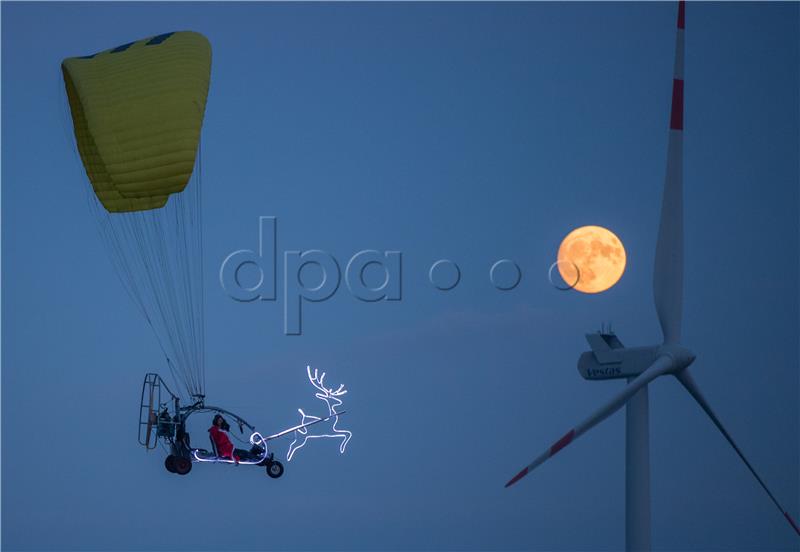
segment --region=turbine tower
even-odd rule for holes
[[[626,551],[650,551],[650,485],[648,384],[660,376],[673,375],[691,395],[723,435],[794,530],[800,537],[800,529],[763,481],[713,411],[692,377],[688,367],[695,359],[695,354],[680,344],[682,323],[684,258],[683,215],[683,124],[685,0],[678,2],[677,30],[666,172],[655,258],[653,285],[654,303],[663,335],[663,343],[657,346],[626,348],[610,331],[586,335],[592,350],[581,355],[578,367],[584,378],[592,380],[625,378],[628,382],[626,387],[588,418],[573,428],[509,481],[505,487],[511,486],[584,433],[626,405]]]

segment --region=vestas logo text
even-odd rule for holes
[[[619,376],[622,372],[620,366],[611,366],[603,369],[591,368],[587,369],[587,376],[591,378],[603,378]]]

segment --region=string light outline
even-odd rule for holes
[[[307,365],[307,375],[312,385],[321,392],[315,393],[315,397],[325,402],[328,408],[328,416],[334,418],[331,427],[333,434],[325,434],[309,435],[308,429],[304,427],[295,431],[295,437],[290,445],[286,461],[291,461],[296,452],[305,446],[310,439],[327,438],[333,438],[342,439],[339,449],[342,455],[345,451],[346,447],[352,436],[352,432],[336,427],[339,420],[337,409],[344,403],[339,397],[345,395],[347,391],[342,383],[336,391],[324,386],[325,371],[320,376],[317,369],[311,375],[311,367]],[[306,420],[318,421],[322,418],[304,413],[303,409],[297,408],[302,417],[301,424],[306,424]],[[295,446],[299,439],[298,433],[303,436],[302,444]],[[336,404],[331,405],[331,401],[335,401]]]

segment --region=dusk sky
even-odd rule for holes
[[[665,170],[677,3],[90,3],[2,2],[2,549],[11,550],[620,550],[625,540],[625,417],[621,410],[509,490],[502,485],[548,446],[620,390],[624,381],[584,381],[575,367],[589,334],[609,321],[625,346],[656,344],[662,339],[652,300],[653,261]],[[697,354],[692,374],[734,438],[789,513],[800,519],[800,3],[688,3],[686,10],[684,165],[686,258],[683,343]],[[306,378],[306,365],[328,372],[326,383],[347,387],[341,424],[354,434],[343,455],[333,441],[313,441],[287,463],[288,438],[275,443],[287,473],[275,481],[253,466],[196,465],[186,477],[167,473],[162,449],[146,452],[136,438],[142,378],[157,371],[172,385],[158,342],[117,278],[87,202],[90,187],[75,145],[60,65],[63,60],[179,29],[201,32],[213,46],[211,81],[202,133],[206,401],[240,414],[268,434],[298,424],[298,408],[318,415],[322,408]],[[673,377],[650,384],[652,541],[656,550],[799,550],[800,541],[723,437]],[[402,253],[402,299],[364,303],[343,283],[328,301],[303,303],[302,335],[284,333],[284,251],[323,250],[344,270],[353,255],[367,249]],[[627,250],[627,269],[616,286],[598,295],[559,291],[547,279],[562,237],[582,225],[603,225],[618,235]],[[236,302],[221,288],[218,273],[230,252],[257,248],[260,216],[277,216],[277,300]],[[441,258],[458,263],[461,281],[448,292],[431,285],[428,269]],[[523,275],[518,287],[502,292],[488,278],[493,263],[513,259]],[[205,446],[210,414],[189,422],[193,440]]]

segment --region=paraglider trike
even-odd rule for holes
[[[172,393],[158,374],[148,373],[145,377],[142,389],[139,424],[139,443],[149,450],[156,448],[159,438],[168,446],[169,454],[165,460],[165,467],[169,472],[185,475],[191,471],[193,463],[215,463],[264,466],[269,477],[277,479],[285,472],[282,463],[274,459],[274,454],[269,451],[268,442],[315,424],[331,419],[346,412],[343,411],[330,416],[292,427],[270,436],[265,437],[240,416],[224,409],[204,404],[204,395],[194,395],[195,402],[189,406],[181,407],[179,397]],[[189,434],[186,430],[186,423],[191,414],[203,412],[215,413],[229,416],[238,426],[241,434],[246,426],[251,432],[249,442],[252,447],[249,452],[237,450],[240,456],[238,462],[230,457],[219,455],[214,441],[210,438],[211,450],[192,447]],[[162,388],[168,396],[162,401]]]

